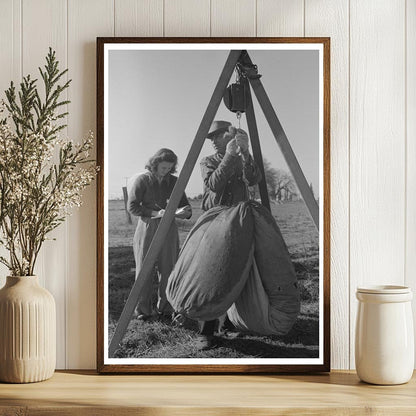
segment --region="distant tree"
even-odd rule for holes
[[[270,162],[268,160],[264,159],[263,164],[264,164],[264,168],[268,193],[271,198],[275,199],[277,183],[278,183],[278,170],[272,167]]]
[[[263,162],[266,180],[267,189],[269,197],[274,200],[275,198],[275,191],[277,180],[277,170],[271,166],[270,162],[263,158]],[[259,199],[260,197],[259,189],[258,184],[250,189],[250,197],[253,199]]]
[[[271,166],[271,163],[265,158],[263,162],[268,194],[271,199],[279,202],[290,201],[297,198],[298,194],[296,185],[291,174],[282,169],[277,169]],[[257,199],[260,197],[258,186],[254,186],[251,190],[250,194],[251,198]]]
[[[298,194],[296,185],[294,180],[291,174],[284,170],[280,169],[277,172],[275,192],[275,197],[276,201],[281,202],[291,201],[296,198],[297,198]]]

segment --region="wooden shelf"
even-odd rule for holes
[[[361,383],[354,372],[334,372],[330,374],[314,375],[207,376],[125,375],[98,375],[92,371],[58,371],[51,379],[44,382],[31,384],[0,384],[0,415],[111,415],[122,416],[131,414],[148,416],[165,415],[183,416],[190,415],[264,415],[361,415],[365,414],[386,415],[416,415],[416,374],[409,383],[398,386],[377,386]]]

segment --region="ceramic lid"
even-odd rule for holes
[[[373,285],[375,286],[359,287],[357,288],[357,292],[362,293],[384,294],[397,294],[408,293],[412,292],[410,288],[406,286],[392,285]]]

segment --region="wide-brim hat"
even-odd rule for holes
[[[220,132],[224,132],[229,130],[227,129],[232,125],[230,122],[221,120],[215,120],[211,125],[211,126],[207,135],[206,138],[210,139]]]

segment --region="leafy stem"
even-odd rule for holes
[[[0,136],[0,242],[9,252],[9,260],[0,256],[0,262],[8,267],[12,275],[32,275],[39,252],[49,233],[61,224],[74,206],[80,206],[82,190],[94,179],[96,172],[95,161],[88,157],[93,141],[91,134],[77,145],[59,138],[59,132],[67,126],[61,121],[68,115],[64,108],[70,101],[60,98],[69,86],[71,81],[66,79],[67,69],[60,71],[55,52],[50,47],[44,68],[39,68],[40,78],[43,82],[42,95],[38,90],[37,79],[32,79],[30,75],[24,76],[18,91],[12,81],[5,93],[7,101],[0,106]]]

